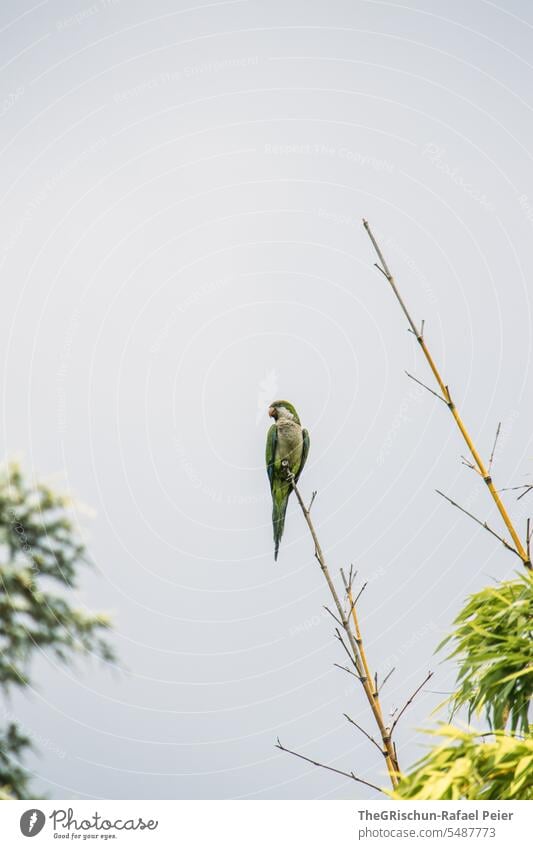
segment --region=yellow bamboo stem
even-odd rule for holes
[[[358,643],[359,651],[365,674],[368,679],[373,680],[367,659],[362,638],[355,604],[354,606],[353,596],[351,588],[347,588],[347,596],[351,607],[356,639]],[[376,689],[374,689],[373,696],[376,703],[381,713],[381,706],[379,700],[379,695]]]
[[[527,546],[524,546],[513,524],[505,506],[497,490],[494,485],[490,474],[471,438],[452,398],[448,387],[444,382],[436,365],[428,349],[422,334],[412,319],[398,289],[380,248],[366,220],[363,220],[363,224],[372,243],[381,264],[377,266],[387,279],[404,313],[426,359],[441,391],[444,399],[472,456],[480,475],[483,479],[512,538],[517,554],[526,568],[531,570],[532,566]]]
[[[394,787],[397,783],[397,776],[399,772],[399,768],[389,729],[385,725],[383,718],[382,710],[377,689],[372,686],[374,679],[371,673],[365,650],[351,588],[352,587],[346,586],[347,597],[350,605],[356,640],[357,645],[366,680],[370,686],[365,690],[369,702],[373,702],[373,709],[375,715],[379,715],[381,721],[378,724],[378,728],[386,730],[382,734],[382,738],[385,745],[387,754],[385,756],[386,764]]]
[[[362,642],[360,635],[356,638],[344,611],[341,601],[334,585],[310,515],[310,511],[305,505],[296,483],[293,475],[289,473],[288,476],[309,529],[315,548],[315,555],[327,583],[339,615],[344,630],[349,642],[358,676],[361,682],[371,710],[380,733],[384,748],[382,750],[392,786],[396,787],[399,780],[399,767],[391,736],[391,730],[384,722],[380,706],[376,701],[374,694],[373,680],[367,670],[362,660],[361,651]],[[353,604],[353,600],[349,603]]]

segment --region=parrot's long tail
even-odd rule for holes
[[[274,557],[277,561],[280,541],[283,533],[286,513],[290,492],[290,488],[284,486],[277,492],[273,494],[273,509],[272,514],[273,530],[273,534],[275,546]]]

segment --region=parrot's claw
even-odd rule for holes
[[[281,461],[281,466],[285,469],[286,473],[286,478],[289,482],[293,483],[295,479],[295,474],[290,471],[289,462],[289,461],[285,459]]]

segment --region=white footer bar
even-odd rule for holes
[[[533,845],[533,805],[529,802],[433,802],[283,801],[204,801],[124,800],[78,801],[53,800],[49,801],[0,803],[0,845],[7,848],[23,846],[39,849],[52,846],[109,846],[121,849],[128,847],[206,849],[212,847],[238,849],[326,849],[331,846],[370,849],[415,846],[466,849],[467,845],[493,849],[518,849]]]

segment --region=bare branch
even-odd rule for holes
[[[421,386],[444,403],[446,406],[448,402],[438,393],[433,390],[417,378],[411,374],[407,371],[404,372],[408,377]]]
[[[501,422],[499,422],[497,428],[495,437],[488,465],[488,473],[490,474],[494,457],[497,444],[501,429]]]
[[[357,595],[353,601],[350,608],[347,619],[348,618],[349,619],[356,605],[364,590],[366,589],[368,582],[365,582]]]
[[[462,464],[466,466],[477,473],[477,474],[481,476],[481,473],[479,469],[470,461],[463,455],[461,455],[461,458]]]
[[[350,587],[353,585],[353,581],[355,578],[357,574],[357,570],[355,570],[355,575],[354,573],[354,569],[353,564],[350,564],[350,569],[348,579],[348,586]]]
[[[511,487],[506,487],[499,490],[500,492],[513,491],[524,490],[516,499],[519,500],[529,493],[533,488],[533,484],[525,484]]]
[[[439,490],[435,491],[453,506],[457,508],[486,530],[503,544],[505,548],[511,551],[520,557],[520,555],[517,550],[495,531],[489,526],[487,522],[484,522],[468,511]]]
[[[283,746],[278,738],[276,745],[277,748],[284,752],[288,753],[309,763],[315,766],[328,770],[365,785],[381,793],[385,792],[381,788],[376,785],[357,776],[352,772],[346,772],[322,763],[312,759],[294,751],[290,750]]]
[[[317,495],[317,491],[313,491],[309,505],[307,508],[307,512],[310,513],[312,507],[315,499]]]
[[[391,676],[395,670],[394,666],[388,673],[385,677],[379,689],[381,691],[388,680]]]
[[[344,628],[344,625],[332,611],[325,605],[324,604],[324,608],[340,626],[340,627]]]
[[[343,568],[341,567],[339,570],[343,583],[344,586],[347,586],[347,582]],[[352,572],[352,565],[350,565],[350,569],[349,578],[351,578]]]
[[[341,670],[346,672],[354,677],[358,680],[360,680],[359,676],[357,675],[351,670],[347,667],[334,663],[333,665]]]
[[[376,266],[384,275],[387,279],[409,323],[411,329],[417,338],[421,338],[420,334],[396,286],[395,282],[382,253],[372,232],[367,221],[363,219],[363,225],[372,243],[381,264]]]
[[[399,720],[408,707],[413,701],[416,696],[419,692],[430,679],[433,675],[433,672],[430,671],[427,675],[423,682],[420,684],[407,701],[404,706],[401,710],[397,715],[392,725],[391,730],[391,736]]]
[[[343,714],[348,721],[353,725],[368,739],[376,746],[381,753],[386,755],[387,753],[383,751],[378,742],[363,728],[356,722],[347,714]]]
[[[346,645],[338,629],[336,631],[336,636],[344,648],[346,653],[357,672],[359,679],[363,680],[359,673],[359,670],[356,662],[352,654]]]

